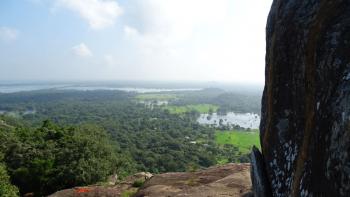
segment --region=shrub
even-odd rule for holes
[[[3,197],[17,197],[19,193],[18,188],[10,183],[9,177],[6,170],[5,165],[1,164],[0,165],[0,196]]]
[[[145,181],[146,180],[140,179],[137,180],[136,179],[132,185],[134,187],[139,187],[143,186],[143,185]]]

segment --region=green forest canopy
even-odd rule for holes
[[[159,173],[171,171],[185,171],[190,169],[209,166],[224,162],[249,162],[247,151],[241,151],[237,145],[230,143],[223,145],[216,141],[214,129],[200,125],[196,122],[199,112],[185,111],[181,114],[172,113],[160,106],[150,108],[135,101],[138,94],[118,91],[34,91],[9,94],[0,94],[0,109],[15,112],[16,117],[4,115],[0,117],[0,137],[1,146],[0,171],[2,176],[9,176],[8,180],[18,187],[21,193],[33,192],[37,196],[46,195],[63,188],[90,184],[105,180],[108,175],[115,173],[121,178],[139,171],[148,171],[154,173]],[[198,100],[195,99],[195,93],[188,94],[188,98],[176,99],[171,104],[180,107],[184,105],[209,106],[218,105],[211,101],[212,95],[205,99],[202,92],[198,92]],[[8,192],[16,193],[16,189],[7,180],[5,184]],[[22,113],[27,110],[32,110],[36,113]],[[201,100],[205,101],[208,105],[204,105]]]

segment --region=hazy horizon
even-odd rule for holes
[[[43,90],[47,90],[51,89],[58,90],[114,90],[135,91],[142,90],[141,92],[145,90],[148,92],[154,90],[170,90],[174,91],[181,90],[201,90],[210,88],[219,89],[230,92],[254,94],[261,94],[264,86],[261,84],[237,83],[223,82],[187,81],[130,81],[124,80],[102,81],[32,81],[21,81],[17,80],[9,81],[0,80],[0,93],[11,93],[24,91]]]
[[[259,1],[249,0],[244,1],[232,0],[112,0],[9,0],[0,2],[0,81],[55,81],[84,81],[126,81],[216,83],[246,84],[260,86],[264,85],[265,33],[265,23],[272,0]]]

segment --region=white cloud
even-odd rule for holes
[[[125,26],[124,27],[124,32],[127,37],[134,37],[139,35],[139,34],[138,30],[134,28],[127,25]]]
[[[123,13],[122,9],[116,1],[108,0],[57,0],[57,6],[66,8],[78,13],[81,17],[87,21],[92,29],[102,29],[114,25],[116,19]]]
[[[0,27],[0,39],[4,41],[12,41],[17,39],[19,34],[18,30],[8,27]]]
[[[192,79],[210,80],[243,81],[262,83],[264,79],[265,30],[266,19],[271,1],[242,0],[135,0],[133,5],[138,8],[133,13],[139,13],[135,16],[137,22],[132,26],[124,26],[124,33],[130,44],[134,46],[133,52],[139,61],[132,64],[136,65],[144,65],[140,71],[144,76],[155,77],[163,76],[167,78],[191,80]],[[168,73],[172,73],[170,77]]]
[[[214,38],[216,35],[212,31],[224,31],[223,27],[228,26],[230,11],[230,0],[136,0],[134,6],[138,9],[134,13],[138,13],[138,18],[140,26],[132,27],[128,25],[124,26],[124,33],[127,38],[134,41],[139,49],[141,51],[148,54],[152,53],[159,57],[159,54],[167,55],[179,55],[179,50],[185,46],[188,48],[196,42],[198,35],[196,34],[206,34],[210,36],[203,41]]]
[[[111,55],[108,55],[108,54],[104,56],[104,60],[107,67],[108,66],[110,68],[112,68],[116,66],[117,64],[117,62],[115,58]]]
[[[228,18],[229,12],[229,6],[230,0],[138,0],[139,12],[144,24],[142,33],[151,36],[157,37],[170,44],[174,42],[182,41],[191,38],[196,29],[202,26],[215,25],[217,26],[222,24],[222,22]]]
[[[72,48],[72,52],[76,55],[80,57],[89,57],[93,55],[91,51],[87,46],[85,43],[82,43],[73,47]]]
[[[92,29],[101,29],[112,25],[119,19],[117,28],[113,28],[100,34],[88,35],[85,39],[92,43],[99,42],[93,52],[83,43],[74,47],[70,52],[83,57],[95,56],[84,64],[85,71],[88,62],[91,67],[90,71],[91,76],[96,76],[100,72],[113,78],[161,80],[190,80],[254,82],[263,83],[264,79],[265,31],[266,19],[272,0],[154,0],[123,0],[124,15],[120,17],[123,11],[119,4],[120,0],[29,0],[48,2],[48,7],[52,7],[52,2],[58,2],[54,9],[65,9],[80,17],[89,24]]]

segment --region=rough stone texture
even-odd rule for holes
[[[129,193],[136,193],[138,189],[139,188],[133,187],[133,183],[140,180],[145,181],[149,179],[153,176],[151,173],[145,172],[141,172],[125,178],[124,180],[120,182],[116,182],[115,185],[111,185],[108,180],[107,184],[101,185],[93,185],[82,187],[77,187],[69,189],[62,190],[54,193],[54,194],[49,195],[49,197],[116,197],[127,196],[124,194]],[[116,176],[115,174],[114,177]]]
[[[132,195],[134,197],[181,197],[185,196],[192,197],[214,197],[218,196],[223,197],[237,197],[241,196],[246,197],[253,197],[251,192],[250,169],[250,164],[227,164],[225,165],[212,167],[195,172],[182,172],[158,174],[153,176],[149,173],[138,173],[129,177],[113,186],[108,185],[102,186],[95,185],[83,187],[78,187],[59,191],[49,196],[50,197],[120,197]],[[139,188],[132,187],[135,180],[146,180],[143,187]]]
[[[268,181],[267,175],[265,170],[265,166],[262,155],[258,149],[254,146],[252,149],[251,156],[251,179],[253,187],[252,189],[253,189],[254,196],[259,197],[269,197],[272,195],[270,185]]]
[[[350,41],[350,1],[346,0],[274,0],[268,20],[267,31],[266,82],[262,104],[262,121],[260,125],[262,148],[267,173],[272,190],[274,196],[350,196]]]
[[[227,164],[227,165],[211,167],[197,172],[169,173],[161,174],[153,176],[150,180],[146,182],[142,188],[138,192],[134,197],[181,197],[185,196],[192,197],[214,197],[218,196],[223,197],[233,197],[246,196],[244,197],[252,196],[251,192],[250,169],[250,164]]]

